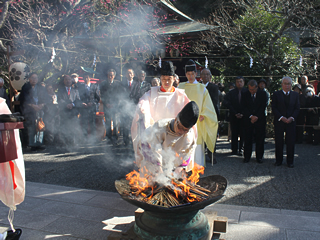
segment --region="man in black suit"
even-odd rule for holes
[[[242,100],[243,108],[243,114],[245,134],[244,153],[244,162],[246,163],[250,161],[252,153],[252,146],[253,138],[255,135],[256,149],[256,159],[258,163],[262,163],[263,161],[265,132],[266,122],[265,110],[268,102],[266,91],[258,90],[258,83],[254,80],[250,80],[248,83],[248,91],[243,94],[243,102]]]
[[[276,159],[275,166],[280,166],[283,160],[283,156],[284,132],[286,133],[286,140],[287,150],[286,148],[287,156],[287,164],[289,168],[294,168],[294,151],[296,132],[296,120],[300,109],[299,96],[298,92],[291,91],[292,82],[291,78],[286,76],[282,78],[282,90],[274,92],[272,100],[272,109],[274,116],[275,141],[276,149]]]
[[[211,71],[208,69],[206,68],[202,70],[200,76],[202,80],[202,82],[206,87],[208,91],[214,106],[218,118],[219,120],[220,106],[219,98],[220,94],[219,87],[215,84],[211,82],[212,76]]]
[[[229,109],[229,114],[230,114],[229,118],[231,129],[231,147],[232,153],[233,155],[237,154],[242,155],[243,144],[244,140],[244,133],[245,135],[243,124],[243,112],[242,95],[248,90],[244,88],[244,79],[242,76],[238,76],[237,78],[236,76],[236,88],[228,92],[228,93],[225,98],[225,101]],[[240,141],[238,141],[238,136],[240,136]]]
[[[57,96],[57,100],[59,105],[61,122],[60,120],[60,131],[63,142],[62,144],[74,145],[76,142],[76,138],[80,136],[81,130],[79,123],[78,114],[79,114],[79,110],[84,104],[81,102],[78,90],[72,87],[72,78],[68,75],[63,75],[63,86],[58,89]]]
[[[135,75],[134,71],[132,68],[128,68],[126,72],[126,80],[122,81],[123,91],[121,99],[121,104],[122,108],[121,117],[122,121],[120,122],[122,123],[123,139],[124,145],[128,145],[130,140],[129,135],[130,130],[135,108],[134,104],[132,99],[130,99],[130,94],[133,89],[134,85],[136,85],[135,81],[133,79]]]
[[[220,107],[219,98],[219,87],[215,84],[211,82],[212,76],[211,71],[208,69],[206,68],[201,71],[200,76],[202,80],[202,82],[206,87],[207,91],[208,90],[210,97],[215,109],[217,116],[218,120],[219,118]],[[210,162],[217,163],[215,157],[209,149],[207,149],[207,152],[206,161]]]
[[[34,151],[38,149],[44,149],[43,142],[43,131],[37,132],[36,125],[36,121],[41,117],[43,117],[43,109],[46,103],[46,96],[45,98],[46,93],[44,88],[38,81],[38,75],[35,73],[31,73],[28,78],[30,82],[26,82],[22,87],[19,99],[20,100],[21,110],[25,118],[25,126],[27,130],[28,138],[28,146],[31,147],[31,150]]]
[[[111,140],[113,144],[116,144],[119,139],[119,135],[117,127],[118,127],[119,113],[119,104],[121,97],[122,91],[122,87],[121,83],[117,80],[115,80],[116,72],[114,69],[109,69],[106,73],[107,80],[104,80],[100,85],[101,100],[102,100],[104,108],[104,112],[106,121],[106,136]]]
[[[83,90],[79,91],[81,101],[84,103],[83,106],[80,111],[81,116],[80,120],[81,120],[82,129],[85,137],[88,136],[89,130],[90,129],[91,136],[95,136],[95,115],[97,111],[97,107],[100,100],[100,92],[99,88],[97,84],[93,84],[90,82],[90,78],[89,74],[85,74],[84,77],[85,84],[84,85]]]

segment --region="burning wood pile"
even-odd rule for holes
[[[199,180],[200,174],[204,174],[204,167],[195,164],[192,173],[188,178],[185,173],[182,178],[177,179],[172,176],[167,178],[167,184],[161,184],[155,180],[154,176],[148,173],[146,168],[141,169],[138,171],[133,171],[126,175],[126,180],[128,183],[127,187],[123,193],[130,198],[150,204],[156,205],[167,208],[181,205],[193,202],[200,202],[207,199],[212,192],[212,190],[207,189],[198,185],[197,184]],[[213,191],[218,191],[218,186],[216,183],[216,189]]]

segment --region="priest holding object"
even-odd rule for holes
[[[197,122],[199,115],[199,108],[195,102],[191,101],[179,112],[175,118],[161,119],[145,130],[140,137],[138,146],[136,150],[138,159],[136,160],[141,163],[139,168],[144,168],[153,173],[158,173],[167,172],[169,176],[174,169],[176,173],[181,172],[184,168],[187,172],[193,169],[193,157],[196,144],[196,137],[194,129],[192,128]]]
[[[178,88],[184,89],[186,94],[190,100],[196,102],[199,108],[199,118],[197,122],[197,132],[198,130],[197,146],[195,152],[195,162],[201,166],[205,166],[205,162],[204,143],[206,143],[208,149],[212,152],[214,152],[218,127],[218,122],[217,115],[210,97],[209,93],[204,85],[198,82],[196,79],[197,72],[195,63],[193,60],[189,60],[185,67],[186,76],[189,82],[180,83]]]

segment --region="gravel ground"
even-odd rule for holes
[[[320,212],[320,182],[319,178],[320,160],[320,146],[302,144],[296,145],[295,156],[295,168],[287,168],[285,161],[281,167],[274,167],[274,143],[272,139],[266,139],[264,163],[260,164],[255,161],[254,155],[249,163],[243,163],[243,157],[230,155],[230,143],[223,138],[218,140],[216,157],[217,163],[212,166],[208,163],[204,175],[222,175],[228,179],[228,185],[224,198],[220,199],[220,203],[236,205],[288,209],[293,210],[316,211]],[[114,181],[123,177],[134,168],[133,159],[133,151],[131,147],[118,146],[114,147],[105,141],[92,145],[84,145],[71,149],[49,147],[43,151],[36,152],[24,151],[24,155],[27,181],[106,191],[115,191]]]

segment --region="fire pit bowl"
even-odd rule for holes
[[[147,240],[182,240],[186,239],[191,240],[207,240],[211,239],[210,232],[210,228],[207,217],[201,212],[199,210],[221,199],[227,187],[227,179],[218,175],[213,175],[199,179],[198,185],[210,190],[209,197],[203,201],[193,202],[176,206],[168,207],[163,207],[140,201],[130,197],[126,192],[130,191],[130,187],[126,179],[116,180],[115,185],[118,192],[124,200],[140,208],[144,209],[144,213],[137,217],[134,228],[135,233],[141,238]]]
[[[146,203],[146,202],[139,201],[126,195],[124,192],[129,191],[130,187],[126,179],[116,180],[115,182],[115,186],[118,192],[123,199],[128,202],[134,205],[147,211],[163,213],[165,212],[170,213],[187,213],[191,211],[196,211],[202,209],[211,204],[219,200],[224,196],[223,194],[227,187],[227,179],[219,175],[213,175],[201,178],[197,184],[212,191],[207,199],[199,202],[193,202],[172,207],[168,207],[168,208]],[[218,187],[216,192],[216,183]]]

